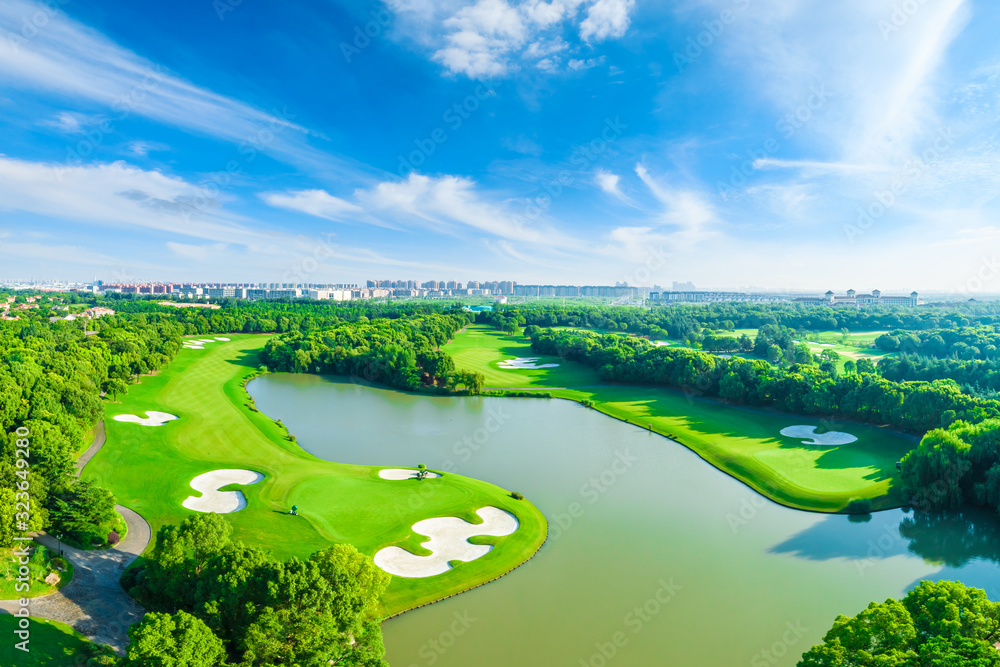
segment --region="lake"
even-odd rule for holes
[[[954,579],[985,589],[993,600],[1000,599],[1000,536],[993,516],[975,511],[931,516],[898,510],[876,513],[866,520],[796,511],[775,504],[701,460],[681,445],[571,402],[552,399],[421,396],[314,375],[274,374],[255,379],[248,388],[259,409],[287,425],[303,448],[321,458],[348,463],[391,466],[425,465],[481,479],[526,495],[550,520],[550,539],[534,559],[498,581],[387,621],[383,626],[389,662],[395,667],[621,666],[625,667],[790,666],[828,630],[837,614],[855,615],[871,601],[900,596],[922,579]]]

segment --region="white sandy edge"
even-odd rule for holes
[[[821,434],[815,433],[818,427],[806,425],[797,425],[784,428],[780,431],[781,435],[788,437],[805,439],[812,438],[812,440],[803,442],[803,444],[810,445],[833,446],[849,444],[858,440],[858,438],[849,433],[834,431]]]
[[[540,369],[557,367],[561,364],[544,364],[536,365],[535,362],[541,357],[536,357],[532,358],[517,358],[498,362],[498,367],[506,369]]]
[[[136,415],[130,414],[115,415],[112,419],[119,422],[134,423],[145,426],[156,427],[162,426],[169,421],[178,420],[178,416],[167,413],[155,411],[146,411],[147,418],[142,418]]]
[[[520,526],[515,516],[490,505],[476,511],[485,523],[475,525],[456,517],[445,517],[422,520],[414,524],[412,528],[415,533],[428,536],[430,539],[420,545],[432,552],[431,556],[418,556],[399,547],[386,547],[375,554],[374,561],[377,566],[392,575],[407,578],[423,578],[445,573],[452,568],[448,561],[468,562],[482,557],[492,549],[492,545],[472,545],[467,539],[474,536],[505,536],[514,533]]]
[[[404,469],[389,468],[380,470],[378,474],[382,479],[391,480],[403,480],[415,478],[417,477],[418,471],[409,469]],[[424,478],[438,478],[442,476],[439,473],[428,472]]]
[[[232,484],[252,485],[260,482],[264,477],[261,473],[244,469],[224,469],[204,473],[197,476],[190,482],[190,486],[201,493],[202,497],[190,496],[181,504],[188,509],[201,512],[230,513],[238,511],[246,507],[246,499],[241,491],[218,491],[219,488]]]

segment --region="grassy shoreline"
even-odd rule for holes
[[[515,388],[522,392],[545,392],[556,398],[571,400],[615,418],[651,430],[689,448],[707,462],[781,505],[801,510],[829,513],[844,512],[852,499],[870,498],[874,510],[890,509],[906,504],[897,486],[896,461],[917,444],[912,438],[880,427],[845,421],[831,422],[820,417],[787,414],[688,396],[676,389],[647,386],[615,385],[604,384],[594,370],[577,363],[552,357],[542,357],[538,363],[557,363],[556,368],[521,371],[502,370],[495,364],[507,358],[536,356],[527,338],[521,335],[510,336],[475,324],[443,348],[453,356],[458,367],[485,373],[489,390]],[[811,446],[779,434],[782,428],[796,424],[815,425],[824,430],[845,430],[858,437],[858,442],[840,447]]]
[[[198,495],[188,484],[198,474],[223,468],[245,468],[261,472],[266,478],[256,485],[224,487],[242,491],[248,503],[243,511],[225,515],[234,528],[234,538],[270,550],[277,558],[304,557],[335,542],[348,542],[370,556],[385,546],[397,545],[421,554],[424,537],[413,534],[412,525],[423,518],[454,515],[476,524],[482,522],[474,511],[489,504],[515,514],[521,527],[512,536],[476,540],[496,546],[487,555],[432,578],[410,579],[395,577],[383,597],[384,611],[388,616],[453,595],[496,578],[530,558],[545,539],[547,523],[531,502],[514,500],[507,491],[481,481],[449,473],[436,480],[394,482],[378,478],[379,467],[340,464],[312,456],[291,440],[287,431],[267,415],[250,410],[243,380],[257,370],[257,353],[267,340],[265,336],[233,335],[230,342],[207,345],[205,350],[183,350],[166,371],[140,380],[118,404],[107,404],[107,443],[82,474],[111,489],[120,501],[141,514],[150,523],[154,536],[161,525],[179,522],[192,513],[180,504],[188,495]],[[158,428],[113,421],[115,414],[140,414],[153,409],[181,417]],[[293,503],[300,506],[298,517],[286,513]],[[399,461],[400,467],[412,467],[416,462]]]

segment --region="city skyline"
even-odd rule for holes
[[[664,285],[679,279],[718,288],[748,284],[819,291],[849,275],[868,285],[910,285],[922,291],[998,292],[994,215],[1000,154],[993,144],[1000,50],[990,32],[1000,7],[970,0],[913,5],[913,12],[858,0],[822,9],[777,1],[702,0],[671,7],[621,0],[508,3],[504,0],[315,4],[289,8],[185,1],[157,9],[13,0],[0,7],[0,80],[4,84],[0,177],[0,277],[216,280],[251,273],[269,281],[336,282],[379,273],[415,275],[421,281],[447,273],[517,275],[523,283]]]

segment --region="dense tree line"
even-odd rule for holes
[[[942,419],[964,419],[973,423],[1000,416],[1000,402],[975,398],[962,393],[958,385],[949,379],[930,382],[893,382],[870,372],[837,374],[821,367],[793,364],[785,368],[760,360],[723,357],[689,349],[652,346],[648,341],[634,336],[601,335],[589,332],[544,330],[529,326],[525,331],[531,336],[533,349],[539,354],[556,355],[597,368],[603,379],[620,383],[669,386],[702,396],[720,398],[734,403],[771,406],[793,413],[835,415],[847,419],[885,424],[920,433],[942,426]]]
[[[529,302],[524,304],[497,307],[497,311],[481,313],[476,321],[503,329],[497,325],[513,320],[542,327],[577,327],[611,331],[623,331],[655,339],[670,338],[700,342],[706,331],[731,331],[735,329],[758,329],[767,325],[775,325],[798,331],[874,331],[899,329],[914,331],[1000,324],[1000,304],[969,304],[940,307],[899,307],[835,308],[787,303],[726,303],[682,304],[645,309],[628,307],[536,304]]]
[[[912,331],[896,330],[878,337],[875,341],[876,347],[884,351],[939,358],[951,357],[962,360],[987,359],[992,360],[1000,358],[1000,334],[995,326],[962,327],[949,329],[937,329],[926,331]]]
[[[901,667],[987,667],[1000,665],[1000,652],[993,645],[1000,637],[1000,604],[990,601],[983,590],[948,581],[934,582],[923,581],[901,600],[889,599],[882,603],[872,603],[855,617],[838,616],[823,642],[805,653],[797,667],[852,667],[856,666]]]
[[[427,314],[391,319],[381,318],[369,321],[367,317],[351,322],[305,334],[296,330],[270,340],[262,351],[261,360],[269,369],[278,371],[326,373],[351,376],[408,390],[427,388],[453,389],[462,386],[477,394],[484,384],[483,374],[458,370],[450,356],[439,348],[470,322],[463,312],[446,314]]]
[[[303,560],[276,561],[268,552],[231,540],[232,526],[218,514],[201,514],[188,517],[180,526],[163,526],[157,533],[156,546],[146,561],[144,570],[134,572],[130,578],[138,581],[129,591],[152,612],[131,628],[127,658],[118,663],[123,667],[142,667],[148,665],[269,667],[279,665],[366,667],[386,667],[379,617],[380,597],[391,577],[350,545],[334,545]]]
[[[28,529],[50,528],[62,532],[76,543],[104,542],[116,519],[113,497],[105,490],[78,483],[72,473],[74,456],[86,443],[87,432],[103,417],[102,393],[123,394],[138,375],[163,367],[178,351],[180,330],[166,315],[109,316],[94,320],[49,322],[49,307],[18,311],[20,320],[0,321],[0,469],[0,502],[4,507],[0,522],[0,546],[8,545],[24,515],[18,518],[15,503],[30,495]],[[17,452],[27,449],[27,457]]]

